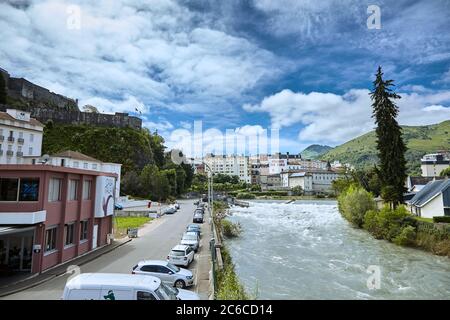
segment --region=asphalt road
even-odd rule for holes
[[[165,260],[172,247],[178,244],[187,225],[192,222],[192,217],[195,207],[192,200],[180,200],[180,209],[174,215],[166,215],[153,221],[139,231],[139,237],[96,259],[79,267],[82,273],[94,272],[111,273],[131,273],[132,268],[139,260],[146,259],[158,259]],[[2,299],[29,300],[51,300],[60,298],[69,274],[58,277],[32,288],[1,298]],[[196,259],[189,267],[196,276]],[[205,248],[200,248],[199,253],[205,250]],[[190,289],[195,291],[195,286]]]

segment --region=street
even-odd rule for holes
[[[165,215],[162,217],[154,220],[149,224],[139,230],[139,237],[125,244],[110,252],[103,255],[92,261],[80,266],[81,273],[95,272],[108,273],[127,273],[131,274],[132,267],[139,261],[144,259],[165,260],[172,247],[178,244],[187,225],[192,222],[192,217],[195,207],[192,200],[179,200],[180,208],[174,215]],[[2,299],[29,300],[47,300],[60,299],[69,274],[65,274],[32,288],[1,298]],[[199,255],[204,255],[208,252],[208,248],[204,245],[200,249],[194,260],[188,268],[194,273],[197,282],[197,259]],[[208,225],[206,221],[202,224],[202,231],[203,237],[206,237]],[[201,292],[200,295],[202,299],[206,298],[208,292]],[[190,290],[196,291],[196,284]],[[202,243],[207,243],[208,239],[203,239]]]

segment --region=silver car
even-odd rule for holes
[[[183,236],[180,242],[180,244],[189,246],[196,252],[198,251],[199,245],[199,239],[197,234],[192,232],[186,232]]]
[[[139,262],[133,269],[132,274],[138,274],[154,276],[159,278],[163,282],[169,285],[174,286],[178,288],[183,288],[194,285],[194,279],[193,275],[191,271],[186,269],[180,268],[166,261],[158,260],[145,260]]]

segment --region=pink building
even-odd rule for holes
[[[118,175],[113,173],[42,164],[0,165],[0,273],[9,274],[20,271],[25,272],[38,273],[83,254],[108,243],[108,235],[112,233],[112,216],[114,208],[114,196]]]

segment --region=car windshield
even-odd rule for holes
[[[186,234],[184,235],[182,240],[197,240],[197,236],[196,235]]]
[[[170,254],[172,256],[184,256],[185,254],[185,252],[183,251],[176,250],[172,250]]]
[[[167,268],[169,268],[172,272],[176,273],[180,271],[180,268],[170,263],[167,264]],[[184,253],[183,254],[184,256]]]
[[[199,229],[199,226],[195,224],[190,224],[192,225],[188,225],[188,229]]]
[[[160,300],[177,300],[177,298],[174,292],[175,291],[170,290],[165,284],[161,282],[160,287],[155,291],[158,296],[163,298]]]

